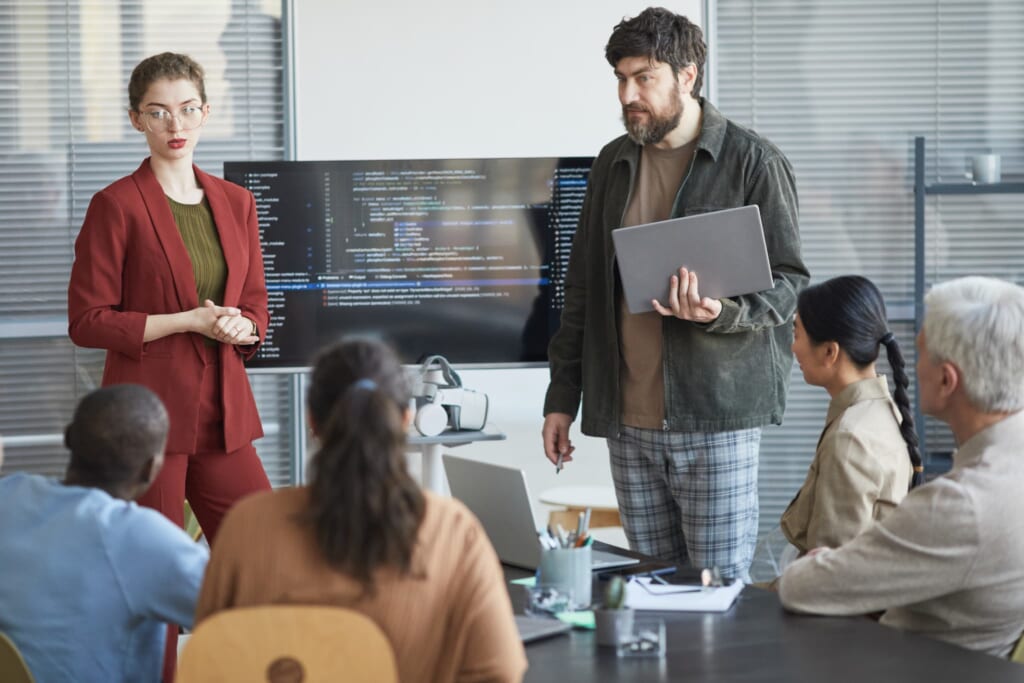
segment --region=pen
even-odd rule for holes
[[[568,540],[568,536],[564,529],[560,524],[556,524],[557,536],[559,541],[560,547],[564,548],[569,547]]]
[[[563,460],[564,454],[560,452],[557,457],[556,468],[556,474],[559,474],[563,467]]]
[[[592,511],[590,507],[586,507],[584,514],[582,533],[586,535],[589,531],[589,526],[591,518],[591,513]]]

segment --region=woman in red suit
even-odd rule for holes
[[[165,53],[145,59],[134,69],[129,84],[130,122],[145,136],[151,154],[134,173],[111,184],[93,197],[76,243],[68,296],[69,334],[75,345],[107,349],[103,384],[140,383],[161,396],[171,419],[163,471],[139,503],[157,509],[179,525],[183,523],[186,496],[211,543],[228,508],[245,494],[271,488],[251,441],[264,434],[243,362],[254,354],[268,323],[267,299],[254,196],[245,189],[207,174],[193,165],[193,153],[209,111],[201,66],[185,55]]]

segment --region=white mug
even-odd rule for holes
[[[1001,157],[997,154],[988,153],[975,155],[970,158],[970,169],[966,175],[970,179],[975,183],[982,184],[990,184],[1000,182],[1001,176]]]

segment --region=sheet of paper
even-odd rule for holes
[[[743,583],[738,581],[728,586],[693,590],[694,586],[666,585],[655,582],[646,577],[639,577],[626,584],[626,604],[634,609],[641,610],[664,611],[720,612],[728,610],[744,587]]]

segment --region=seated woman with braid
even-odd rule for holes
[[[910,488],[921,482],[922,465],[907,392],[908,382],[904,360],[893,334],[889,331],[883,298],[871,281],[861,276],[841,276],[805,289],[799,296],[792,349],[808,384],[824,387],[831,397],[825,425],[804,484],[781,518],[781,530],[802,555],[819,546],[837,547],[850,540],[897,506]],[[883,345],[895,380],[894,402],[884,377],[876,374],[876,360]]]
[[[238,503],[227,515],[215,541],[197,607],[196,624],[218,611],[238,607],[277,604],[325,605],[349,608],[370,617],[385,633],[394,651],[401,682],[520,681],[527,665],[499,560],[478,520],[457,500],[422,491],[407,471],[405,459],[410,393],[405,375],[394,353],[379,341],[350,340],[325,348],[314,362],[308,394],[309,421],[320,445],[313,459],[310,485],[255,494]]]

